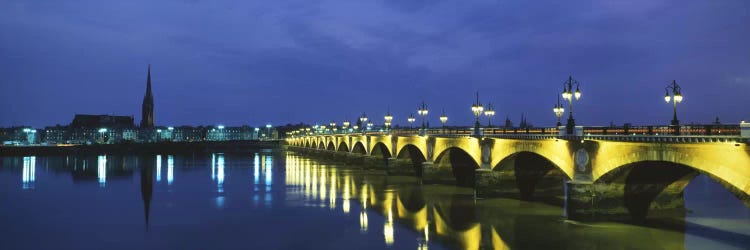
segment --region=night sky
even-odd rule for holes
[[[483,103],[492,102],[497,109],[494,122],[499,124],[508,114],[517,125],[522,112],[535,126],[554,126],[556,119],[551,110],[569,74],[581,82],[582,99],[574,105],[576,119],[580,125],[637,124],[668,124],[672,117],[672,107],[663,101],[665,85],[675,79],[683,88],[684,102],[677,106],[681,123],[710,123],[718,116],[722,122],[736,124],[750,115],[750,0],[701,0],[669,1],[653,0],[607,1],[448,1],[428,0],[344,1],[314,0],[284,1],[48,1],[0,0],[0,126],[69,124],[75,113],[133,115],[139,122],[148,64],[152,65],[156,125],[247,124],[325,123],[347,119],[353,121],[363,112],[380,124],[389,106],[396,124],[406,125],[406,118],[423,99],[430,109],[430,121],[434,127],[443,107],[452,125],[469,125],[473,119],[470,108],[477,90]]]

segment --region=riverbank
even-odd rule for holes
[[[283,141],[212,141],[208,142],[175,142],[141,143],[105,144],[83,145],[55,146],[0,146],[0,156],[52,155],[91,154],[126,153],[168,153],[191,152],[238,152],[262,149],[274,149],[283,147]]]

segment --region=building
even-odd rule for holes
[[[39,143],[39,139],[40,137],[38,131],[28,126],[21,126],[17,127],[4,128],[0,132],[0,137],[3,145],[27,145]]]

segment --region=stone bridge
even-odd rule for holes
[[[568,216],[575,219],[640,220],[665,213],[684,212],[683,190],[697,174],[705,174],[719,183],[750,207],[750,150],[744,137],[652,136],[567,136],[539,135],[492,137],[473,137],[457,135],[399,135],[382,133],[358,134],[324,134],[299,136],[287,139],[287,143],[293,148],[335,153],[349,157],[361,157],[382,163],[391,173],[409,173],[421,176],[425,183],[446,183],[474,187],[476,198],[495,197],[507,197],[561,204],[567,200]]]

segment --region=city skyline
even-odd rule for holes
[[[445,108],[449,125],[470,126],[473,118],[470,107],[478,90],[482,103],[492,102],[497,113],[492,124],[502,124],[507,114],[515,122],[522,113],[536,126],[549,127],[557,123],[552,109],[568,75],[581,82],[582,99],[575,106],[577,124],[593,126],[626,123],[656,125],[670,124],[673,108],[663,101],[664,87],[674,79],[682,86],[685,101],[677,106],[681,124],[712,123],[717,116],[724,124],[733,124],[750,117],[743,105],[750,92],[749,32],[742,24],[750,22],[745,1],[710,3],[690,1],[676,5],[661,2],[536,4],[522,3],[479,3],[473,6],[454,6],[450,3],[412,4],[385,2],[355,3],[322,2],[246,3],[163,3],[146,5],[138,2],[118,3],[119,7],[96,3],[65,3],[41,4],[11,1],[0,4],[0,35],[0,53],[11,60],[0,60],[0,127],[27,125],[38,127],[67,123],[76,114],[100,114],[133,115],[139,122],[147,64],[153,64],[154,125],[247,125],[354,121],[364,112],[378,125],[389,108],[395,125],[407,126],[406,117],[424,100],[430,110],[430,124],[437,127],[439,113]],[[207,18],[203,23],[186,21],[195,18]]]

